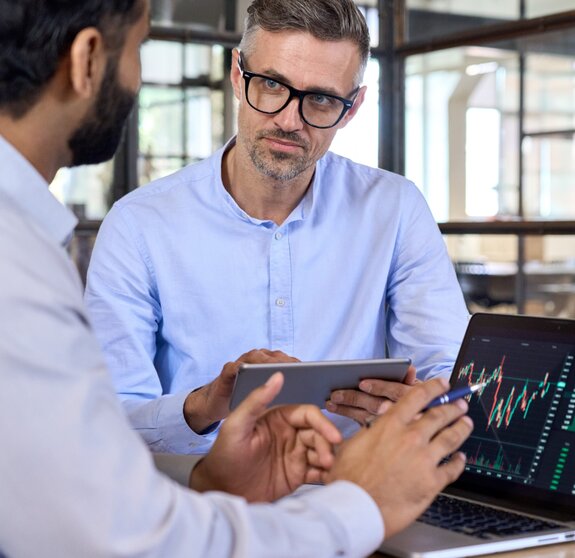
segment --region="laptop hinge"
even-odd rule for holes
[[[536,517],[542,519],[550,519],[564,523],[575,523],[575,515],[573,511],[569,512],[563,512],[556,509],[552,509],[539,502],[535,503],[514,501],[508,498],[487,495],[482,494],[480,497],[476,494],[468,490],[452,487],[445,488],[444,494],[457,497],[477,503],[491,506],[508,511],[515,511]]]

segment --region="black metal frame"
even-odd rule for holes
[[[380,19],[380,37],[384,37],[381,45],[372,51],[373,56],[380,61],[380,141],[379,162],[380,166],[401,174],[405,172],[405,125],[404,121],[405,77],[405,61],[408,56],[464,46],[506,41],[575,27],[575,10],[525,20],[525,0],[520,0],[520,19],[503,23],[496,23],[424,40],[406,40],[405,35],[407,16],[405,0],[378,0]],[[442,234],[512,234],[518,237],[517,259],[518,269],[515,288],[518,313],[523,313],[525,309],[526,280],[524,271],[525,257],[525,235],[575,235],[575,221],[524,221],[523,155],[521,147],[524,137],[544,134],[529,134],[524,128],[525,78],[525,57],[523,52],[519,52],[520,91],[519,106],[519,148],[518,221],[467,223],[440,223]],[[573,130],[559,130],[551,133],[568,135]]]
[[[520,0],[521,19],[503,23],[499,22],[424,40],[406,40],[405,34],[407,17],[406,0],[378,0],[380,44],[372,50],[372,56],[380,65],[379,111],[379,166],[403,175],[405,162],[405,61],[408,56],[458,47],[506,41],[575,27],[575,10],[525,20],[525,0]],[[523,221],[523,154],[519,151],[519,219],[510,221],[439,223],[442,234],[491,234],[516,235],[518,239],[516,294],[518,312],[523,313],[525,306],[525,237],[532,235],[575,235],[575,221]],[[239,44],[242,36],[234,31],[236,23],[236,0],[226,0],[225,31],[206,30],[187,27],[175,27],[151,26],[151,39],[214,45],[218,44],[226,47],[224,59],[226,76],[231,64],[231,49]],[[137,133],[138,114],[136,110],[128,123],[126,134],[115,160],[114,179],[111,191],[111,202],[120,198],[137,185],[138,140]],[[556,134],[574,135],[575,129],[530,133],[524,130],[525,60],[521,52],[519,58],[520,72],[519,126],[520,145],[525,137]],[[96,221],[84,221],[79,224],[77,231],[83,237],[96,232],[100,223]]]

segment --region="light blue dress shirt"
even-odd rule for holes
[[[0,556],[57,558],[78,557],[237,558],[366,556],[378,546],[383,535],[381,516],[372,499],[355,484],[339,482],[270,504],[248,505],[243,499],[214,492],[200,495],[187,490],[158,473],[142,440],[132,431],[110,382],[96,339],[88,326],[79,278],[63,246],[77,224],[73,215],[50,195],[47,183],[15,149],[0,137],[0,394]]]
[[[206,451],[216,434],[200,436],[189,429],[183,417],[183,402],[190,391],[215,379],[225,363],[254,348],[279,349],[302,360],[356,359],[389,356],[412,358],[421,379],[450,373],[469,317],[440,232],[420,191],[407,179],[382,170],[363,166],[329,152],[318,162],[313,182],[303,199],[281,226],[251,217],[240,208],[221,183],[222,149],[206,160],[133,192],[115,204],[101,227],[89,269],[86,299],[93,325],[108,362],[116,389],[135,428],[155,451],[184,453]],[[340,425],[350,420],[332,415]]]

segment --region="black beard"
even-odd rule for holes
[[[68,144],[72,152],[72,166],[102,163],[112,158],[116,151],[122,138],[126,120],[130,113],[136,100],[137,94],[123,88],[119,83],[117,72],[117,62],[113,61],[108,63],[94,107],[90,113],[69,140]]]

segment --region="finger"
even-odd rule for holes
[[[329,401],[326,404],[326,409],[331,412],[336,414],[350,418],[356,421],[361,425],[364,425],[366,420],[370,417],[374,416],[373,414],[365,410],[354,407],[350,407],[343,405],[336,405]]]
[[[419,383],[411,388],[408,393],[397,402],[391,412],[401,421],[405,424],[410,423],[415,417],[429,403],[436,397],[446,392],[449,388],[449,384],[447,380],[443,378],[438,378],[428,381]]]
[[[300,441],[306,448],[306,454],[311,465],[322,468],[328,468],[332,466],[334,458],[333,446],[330,442],[313,430],[303,430],[298,433],[298,437]]]
[[[313,450],[308,450],[306,457],[307,461],[309,467],[312,467],[318,470],[326,471],[330,471],[335,462],[334,456],[332,454],[329,458],[321,457]]]
[[[310,484],[323,484],[325,478],[327,474],[327,471],[315,469],[316,468],[309,468],[305,474],[305,483]]]
[[[337,405],[343,405],[351,407],[357,407],[365,410],[373,414],[380,414],[380,409],[383,402],[388,400],[386,399],[372,395],[356,390],[336,390],[331,393],[330,400],[333,403]]]
[[[473,422],[469,417],[463,416],[447,427],[441,430],[434,438],[430,444],[431,451],[433,456],[438,462],[448,455],[459,449],[464,441],[469,437],[473,429]]]
[[[237,374],[239,369],[240,363],[236,361],[237,362],[230,362],[225,364],[220,374],[213,383],[213,389],[216,395],[220,397],[231,397],[235,384]]]
[[[238,357],[238,361],[252,364],[276,362],[297,362],[297,359],[286,354],[281,351],[274,351],[267,349],[254,349]]]
[[[430,439],[447,426],[454,422],[468,411],[468,403],[464,399],[460,399],[450,404],[434,407],[424,412],[419,420],[419,427],[425,434]]]
[[[241,355],[238,359],[238,361],[251,364],[258,363],[263,363],[268,362],[270,357],[271,351],[267,349],[261,348],[263,349],[253,349]]]
[[[412,386],[399,382],[375,379],[365,379],[360,382],[359,387],[361,391],[375,396],[384,397],[393,401],[397,401],[402,397],[409,392]]]
[[[237,429],[244,434],[248,435],[252,432],[256,422],[260,416],[266,412],[268,406],[278,394],[283,386],[284,378],[282,372],[276,372],[267,380],[265,384],[252,391],[249,395],[229,416],[224,425],[228,430],[231,428]]]
[[[306,459],[309,467],[312,467],[318,469],[323,469],[319,455],[313,449],[309,449],[306,453]]]
[[[332,444],[340,443],[342,439],[341,434],[336,426],[323,414],[319,408],[313,405],[292,405],[285,407],[284,416],[291,426],[298,429],[312,429],[328,440]]]
[[[279,362],[302,362],[298,359],[292,356],[288,355],[282,351],[278,350],[274,350],[276,351],[270,351],[270,355],[268,355]]]
[[[416,368],[412,365],[410,365],[407,371],[406,375],[403,380],[403,383],[407,385],[411,386],[416,384],[418,380],[417,379]]]
[[[451,456],[448,460],[437,469],[438,475],[438,482],[440,483],[439,490],[441,490],[456,480],[464,471],[466,463],[466,456],[461,452],[457,452]]]

